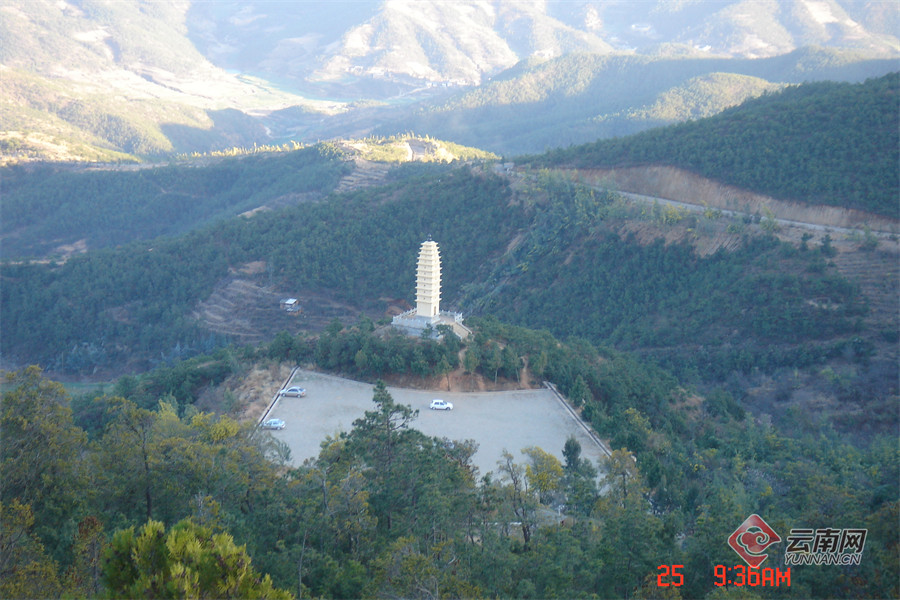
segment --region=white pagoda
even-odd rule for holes
[[[410,335],[420,335],[430,327],[434,337],[440,337],[437,327],[441,325],[448,325],[462,339],[472,332],[462,324],[462,314],[440,310],[441,274],[441,265],[438,244],[429,237],[421,246],[417,264],[416,293],[416,308],[396,316],[392,319],[392,325]]]
[[[422,243],[417,264],[416,305],[416,316],[431,319],[438,316],[440,312],[439,308],[440,298],[441,273],[439,249],[437,243],[429,239]]]

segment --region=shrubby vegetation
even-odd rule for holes
[[[628,138],[604,141],[552,152],[533,160],[534,164],[584,167],[668,164],[688,169],[712,179],[779,198],[862,209],[897,218],[900,214],[897,198],[900,193],[900,174],[896,168],[900,158],[900,109],[896,100],[900,84],[900,74],[894,73],[861,84],[809,83],[755,99],[710,118],[648,131]]]
[[[181,408],[162,388],[154,406],[145,395],[166,370],[117,385],[114,394],[72,404],[59,385],[44,379],[36,367],[9,376],[2,401],[0,455],[0,543],[6,556],[0,585],[4,596],[37,597],[165,594],[180,597],[190,589],[215,596],[241,590],[240,597],[481,597],[646,597],[655,594],[659,564],[684,564],[685,584],[673,597],[718,597],[712,582],[712,565],[735,563],[725,539],[748,514],[760,512],[779,533],[794,527],[866,527],[870,532],[860,567],[792,569],[791,590],[806,597],[891,597],[897,595],[897,486],[900,456],[892,439],[877,439],[861,450],[847,445],[827,429],[813,437],[789,422],[768,424],[744,411],[722,390],[703,398],[690,397],[669,374],[625,355],[578,340],[563,344],[545,332],[509,326],[490,319],[472,322],[476,334],[462,349],[485,357],[496,346],[517,359],[511,369],[553,379],[616,450],[601,466],[584,460],[574,439],[561,448],[528,448],[524,465],[506,455],[491,475],[477,473],[470,461],[476,441],[431,439],[415,430],[416,410],[395,403],[382,384],[376,385],[372,409],[355,421],[350,431],[323,440],[319,456],[299,466],[287,466],[288,451],[267,435],[228,417]],[[350,371],[368,369],[369,378],[401,367],[389,363],[376,368],[356,361],[373,344],[392,343],[422,354],[427,375],[433,376],[460,342],[449,336],[440,341],[408,338],[402,343],[380,338],[365,320],[350,328],[335,325],[317,340],[283,338],[255,351],[260,356],[296,355]],[[90,404],[102,408],[104,425],[89,434],[77,425]],[[185,381],[209,368],[209,360],[175,366]],[[468,366],[491,378],[497,368],[490,358]],[[249,350],[229,354],[235,369],[246,368]],[[765,598],[779,590],[761,588],[753,591]],[[421,368],[409,363],[404,372],[412,375]],[[562,522],[554,507],[565,504]],[[776,567],[783,548],[770,559]],[[512,376],[502,365],[498,377]]]
[[[73,257],[61,264],[4,263],[2,292],[3,353],[24,363],[39,362],[50,368],[83,373],[133,360],[155,365],[209,351],[230,341],[203,330],[188,314],[230,273],[249,262],[265,263],[267,283],[337,294],[363,308],[381,298],[406,298],[413,286],[414,250],[428,233],[439,239],[445,256],[443,300],[469,313],[502,315],[508,321],[551,329],[557,336],[579,335],[596,343],[645,354],[685,378],[721,382],[733,373],[815,365],[835,355],[865,362],[872,349],[860,321],[867,308],[857,288],[840,277],[829,263],[834,250],[827,239],[792,247],[769,238],[746,237],[736,250],[701,258],[686,244],[646,244],[621,233],[626,218],[648,219],[655,226],[685,225],[698,231],[717,227],[715,218],[653,207],[638,216],[616,199],[540,173],[518,181],[515,189],[478,169],[417,165],[397,168],[387,186],[214,223],[179,238],[163,238]],[[5,179],[4,232],[22,232],[4,239],[4,250],[30,238],[24,232],[42,230],[41,239],[52,240],[70,229],[113,244],[137,235],[138,225],[171,233],[281,195],[302,193],[317,197],[334,185],[346,166],[333,146],[218,162],[205,167],[72,175],[80,182],[61,194],[59,185],[71,180],[58,173],[14,171]],[[863,98],[869,101],[856,128],[874,143],[895,130],[869,121],[877,115],[887,118],[879,99],[896,87],[896,76],[857,86],[826,84],[803,86],[715,119],[686,125],[682,128],[721,127],[742,114],[768,114],[773,107],[808,109]],[[785,173],[795,172],[803,151],[785,144]],[[594,160],[588,148],[581,155],[560,153],[546,160]],[[34,214],[57,214],[58,218],[34,222]],[[728,228],[737,236],[747,227],[739,221]],[[172,203],[173,210],[160,210],[159,199]],[[734,143],[732,153],[753,146]]]
[[[9,236],[4,242],[4,257],[40,256],[65,242],[71,243],[81,240],[91,249],[120,245],[136,240],[178,235],[284,197],[320,198],[331,192],[340,178],[350,170],[344,154],[331,145],[323,145],[299,150],[218,160],[204,166],[171,166],[129,171],[120,170],[80,172],[53,166],[23,166],[6,168],[3,173],[4,215],[1,231]]]
[[[289,99],[302,100],[261,85],[242,85],[237,81],[229,82],[224,72],[216,71],[185,34],[184,7],[86,4],[73,11],[49,3],[37,1],[21,5],[16,13],[0,23],[3,38],[4,90],[13,99],[4,105],[4,131],[22,134],[19,145],[0,159],[20,160],[29,155],[39,160],[130,161],[153,156],[267,142],[270,138],[260,120],[233,108],[214,108],[230,105],[246,110]],[[92,44],[73,32],[104,32]]]

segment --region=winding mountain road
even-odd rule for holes
[[[599,191],[613,191],[621,196],[632,200],[649,203],[657,203],[661,205],[669,206],[694,212],[704,212],[708,210],[712,210],[724,215],[740,218],[747,217],[754,218],[758,216],[745,212],[720,208],[712,208],[708,206],[664,198],[614,190],[600,186],[590,185],[588,186]],[[773,221],[779,225],[797,227],[816,231],[840,233],[848,235],[860,234],[860,228],[854,228],[812,223],[786,219],[774,216]],[[870,232],[877,237],[889,238],[898,234],[896,232],[875,230],[870,228]]]
[[[859,235],[867,230],[881,239],[900,234],[900,219],[890,217],[851,208],[822,204],[815,204],[779,199],[714,181],[682,169],[664,165],[604,169],[555,169],[556,173],[593,189],[614,192],[630,200],[661,205],[694,212],[716,211],[720,214],[740,218],[752,218],[758,222],[760,215],[769,215],[779,226],[803,228],[814,231]],[[511,171],[516,175],[528,176],[521,171]]]

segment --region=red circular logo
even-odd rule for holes
[[[735,550],[748,565],[757,569],[767,558],[765,551],[770,545],[782,541],[775,531],[758,515],[752,514],[728,537],[728,545]]]

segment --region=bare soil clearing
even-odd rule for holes
[[[367,187],[372,187],[381,185],[385,182],[387,174],[392,165],[385,163],[374,162],[359,158],[353,160],[355,166],[354,170],[350,173],[342,178],[335,189],[335,193],[344,193],[353,191]]]
[[[614,188],[622,191],[672,200],[700,206],[751,214],[762,214],[766,208],[771,211],[779,218],[814,225],[836,228],[863,229],[866,225],[874,231],[890,233],[900,233],[900,221],[853,209],[780,200],[713,181],[678,168],[667,166],[648,166],[616,169],[586,169],[576,171],[572,174],[587,184]]]
[[[871,336],[880,356],[896,364],[900,363],[900,345],[881,336],[881,332],[897,332],[898,318],[900,314],[900,254],[896,242],[888,243],[882,241],[877,248],[870,250],[860,250],[845,242],[836,245],[838,252],[833,260],[840,273],[859,286],[869,303],[869,312],[864,319],[867,329],[875,335]]]
[[[192,316],[213,332],[229,336],[243,343],[258,343],[271,337],[283,330],[293,334],[303,331],[317,332],[322,330],[335,319],[348,323],[356,322],[359,317],[364,314],[375,320],[387,315],[390,307],[386,307],[384,311],[374,311],[349,304],[323,291],[311,291],[300,288],[277,290],[273,287],[260,284],[254,275],[235,273],[218,284],[212,294],[194,309]],[[280,308],[280,300],[287,297],[300,299],[301,312],[289,313]]]

